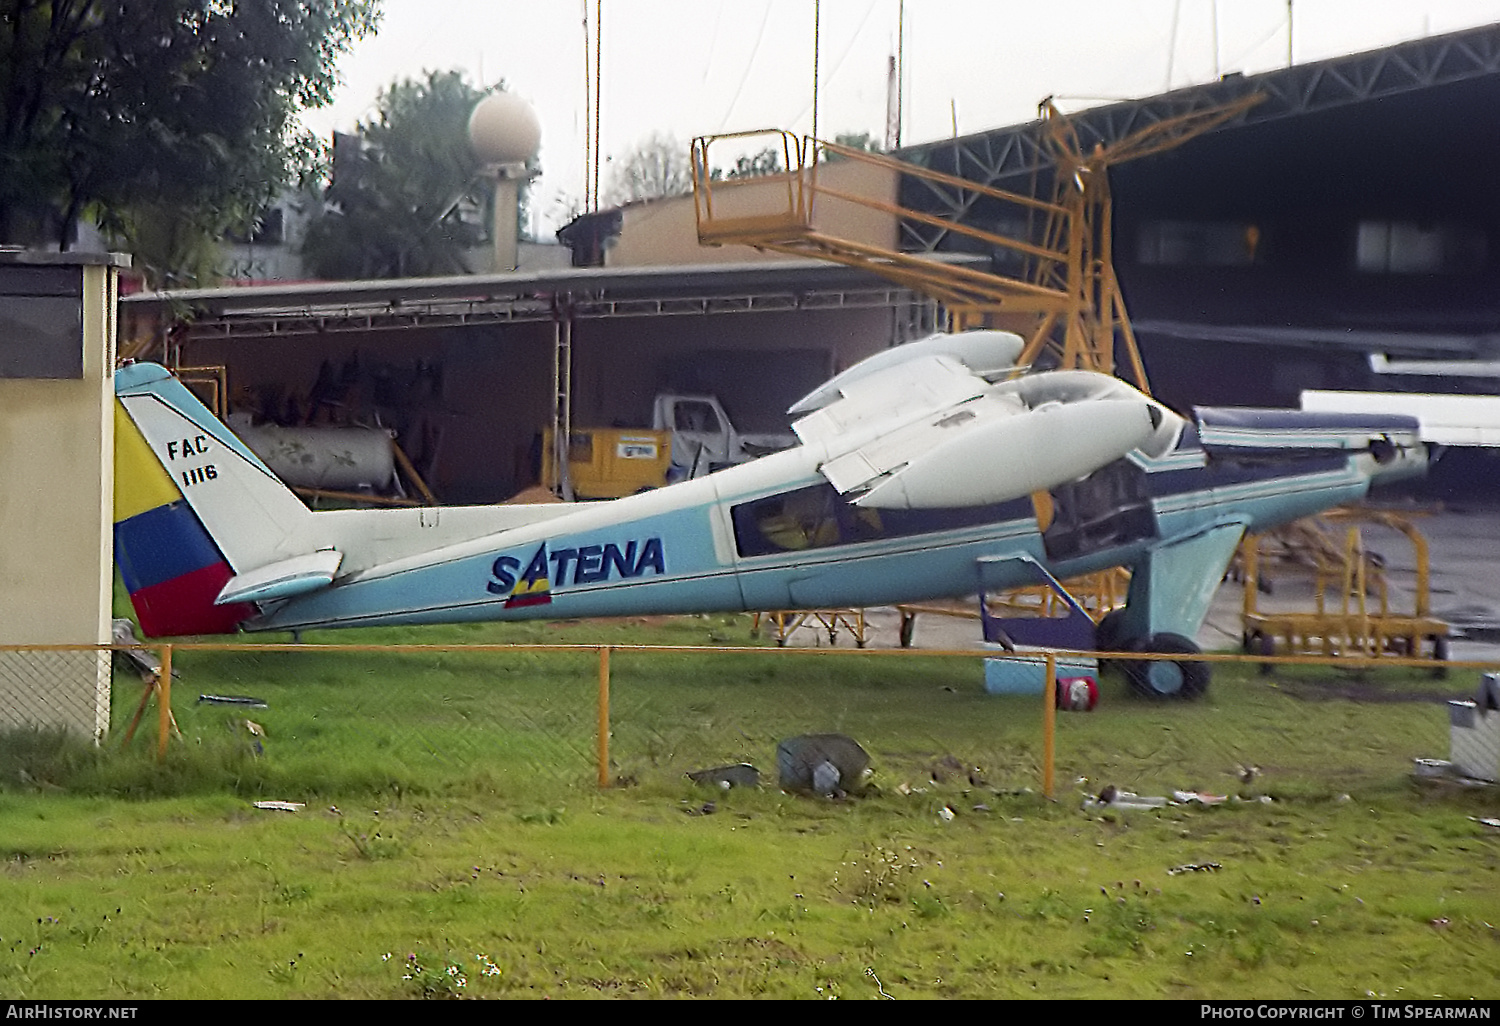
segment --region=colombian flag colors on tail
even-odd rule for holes
[[[254,602],[273,600],[328,584],[342,557],[336,551],[321,552],[304,538],[312,513],[250,449],[212,415],[193,394],[162,367],[145,363],[124,366],[114,374],[117,401],[115,538],[117,562],[146,634],[153,636],[231,632],[259,611]]]
[[[234,632],[237,625],[256,611],[249,603],[214,605],[215,598],[234,573],[226,560],[118,400],[116,404],[114,532],[115,558],[145,635],[153,637]]]

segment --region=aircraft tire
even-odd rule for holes
[[[1271,656],[1275,654],[1275,643],[1273,638],[1258,630],[1250,633],[1246,641],[1245,650],[1249,654]],[[1265,676],[1270,675],[1274,670],[1275,664],[1267,662],[1259,664],[1258,671],[1260,675]]]
[[[1196,699],[1207,690],[1210,674],[1207,664],[1194,660],[1181,659],[1177,660],[1132,660],[1124,664],[1125,674],[1133,690],[1142,696],[1158,699]],[[1189,639],[1176,634],[1162,633],[1153,636],[1140,646],[1140,651],[1164,654],[1195,655],[1202,650]]]
[[[1432,671],[1433,679],[1446,679],[1449,675],[1449,669],[1446,664],[1450,657],[1450,638],[1446,635],[1434,635],[1431,637],[1433,648],[1433,657],[1437,664]]]

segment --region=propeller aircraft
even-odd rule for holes
[[[1081,369],[1016,373],[1023,340],[1001,331],[936,336],[885,350],[844,371],[791,407],[798,445],[743,464],[644,493],[602,502],[312,511],[162,366],[129,363],[116,372],[116,558],[145,635],[150,637],[399,624],[858,607],[911,603],[1046,582],[1067,596],[1061,580],[1118,565],[1133,571],[1126,605],[1103,619],[1093,640],[1100,650],[1168,652],[1184,659],[1126,663],[1133,685],[1147,694],[1193,697],[1208,683],[1193,637],[1240,538],[1363,497],[1371,483],[1422,473],[1427,459],[1415,419],[1401,416],[1198,408],[1190,421],[1114,377]]]

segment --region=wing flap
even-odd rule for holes
[[[792,426],[802,444],[820,449],[832,457],[848,452],[878,434],[885,434],[925,417],[981,395],[989,387],[986,381],[944,355],[913,360],[862,378],[842,390],[843,397],[796,421]]]

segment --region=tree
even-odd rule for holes
[[[629,202],[661,198],[686,194],[692,192],[692,172],[688,149],[669,134],[654,133],[622,160],[612,163],[606,203],[613,205],[621,205]]]
[[[869,132],[854,133],[850,132],[836,134],[834,139],[835,143],[841,146],[866,152],[878,154],[882,152],[881,147]],[[827,153],[823,159],[829,162],[835,162],[846,158],[842,154],[832,153]]]
[[[149,248],[148,237],[175,237],[150,275],[162,284],[174,281],[174,257],[251,220],[291,176],[297,148],[292,119],[296,111],[328,102],[335,82],[334,60],[356,40],[375,29],[379,0],[259,0],[231,4],[220,0],[0,0],[0,241],[34,244],[48,236],[67,249],[80,221],[90,217],[129,246]]]
[[[782,165],[782,151],[775,147],[767,147],[753,154],[744,155],[737,158],[733,169],[723,173],[723,177],[732,178],[754,177],[779,173],[785,170]],[[711,177],[717,178],[721,176],[717,169],[712,169]]]
[[[358,127],[358,136],[336,137],[332,177],[325,196],[328,207],[310,222],[302,250],[308,270],[323,278],[379,278],[466,273],[465,252],[488,240],[494,191],[469,143],[466,124],[476,103],[504,85],[481,89],[470,85],[461,71],[429,72],[425,81],[397,81],[379,95],[377,118]]]

